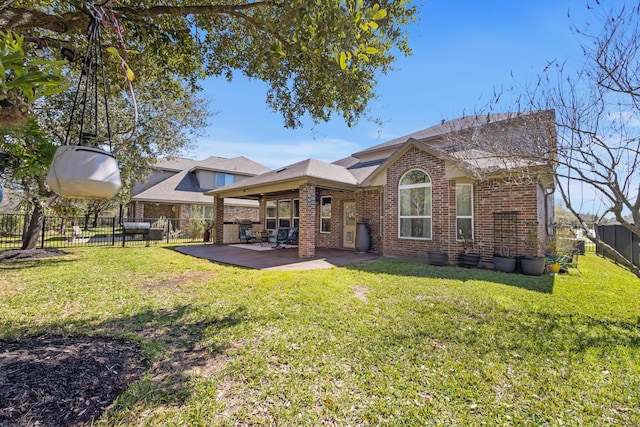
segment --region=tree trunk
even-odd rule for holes
[[[29,224],[23,236],[22,246],[22,250],[35,249],[38,243],[45,214],[44,206],[39,201],[35,201],[33,211],[30,216]]]

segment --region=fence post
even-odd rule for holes
[[[114,216],[112,219],[112,246],[115,246],[115,227],[116,219]]]
[[[41,232],[41,249],[44,249],[45,238],[46,222],[46,215],[43,215],[42,227]]]

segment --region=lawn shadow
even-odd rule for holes
[[[433,266],[417,260],[393,258],[384,258],[372,262],[350,265],[345,268],[369,272],[371,273],[415,277],[427,277],[439,279],[446,279],[464,281],[484,281],[516,287],[527,290],[544,293],[553,293],[554,281],[555,277],[547,274],[539,276],[529,276],[517,273],[507,273],[481,268],[466,268],[455,266]]]
[[[202,315],[197,307],[190,305],[182,305],[170,309],[146,310],[127,316],[122,316],[100,321],[90,318],[75,320],[64,320],[36,326],[27,322],[20,324],[13,322],[9,325],[0,322],[0,330],[5,331],[6,339],[28,336],[78,336],[92,337],[96,339],[114,338],[127,340],[134,343],[142,352],[145,367],[151,367],[133,381],[138,381],[134,386],[127,389],[127,397],[119,400],[110,410],[119,413],[131,407],[141,405],[152,409],[159,403],[181,405],[190,399],[192,392],[193,374],[212,376],[221,371],[226,365],[228,349],[234,347],[236,343],[226,343],[215,339],[222,331],[247,321],[246,308],[237,307],[226,312],[212,315]]]
[[[489,353],[500,353],[510,358],[514,352],[523,357],[536,356],[557,357],[568,361],[572,358],[594,350],[603,355],[619,347],[633,349],[640,347],[640,326],[635,322],[622,320],[600,319],[588,315],[541,312],[530,312],[523,318],[523,311],[492,306],[486,306],[482,312],[476,305],[473,312],[459,318],[473,323],[473,328],[463,323],[447,328],[433,329],[426,325],[424,331],[410,334],[396,334],[394,338],[401,346],[405,346],[429,340],[442,343],[451,342],[466,348],[472,348],[476,356],[482,357]],[[486,340],[489,333],[493,336],[493,340]]]
[[[22,270],[37,267],[51,267],[57,265],[69,263],[77,260],[77,256],[58,249],[37,249],[33,250],[12,250],[0,252],[0,270]]]

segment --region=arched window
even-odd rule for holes
[[[399,203],[399,238],[431,239],[432,207],[432,185],[429,177],[424,171],[417,169],[407,171],[400,180],[398,193]]]

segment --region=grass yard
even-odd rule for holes
[[[308,271],[257,271],[218,265],[158,246],[146,248],[79,248],[66,257],[0,263],[0,340],[26,335],[89,335],[127,338],[139,345],[151,366],[143,378],[128,389],[97,421],[97,425],[201,426],[224,425],[558,425],[581,426],[640,425],[640,280],[606,260],[590,255],[580,258],[579,267],[566,275],[534,277],[452,267],[436,267],[397,260],[382,260],[349,268]]]

